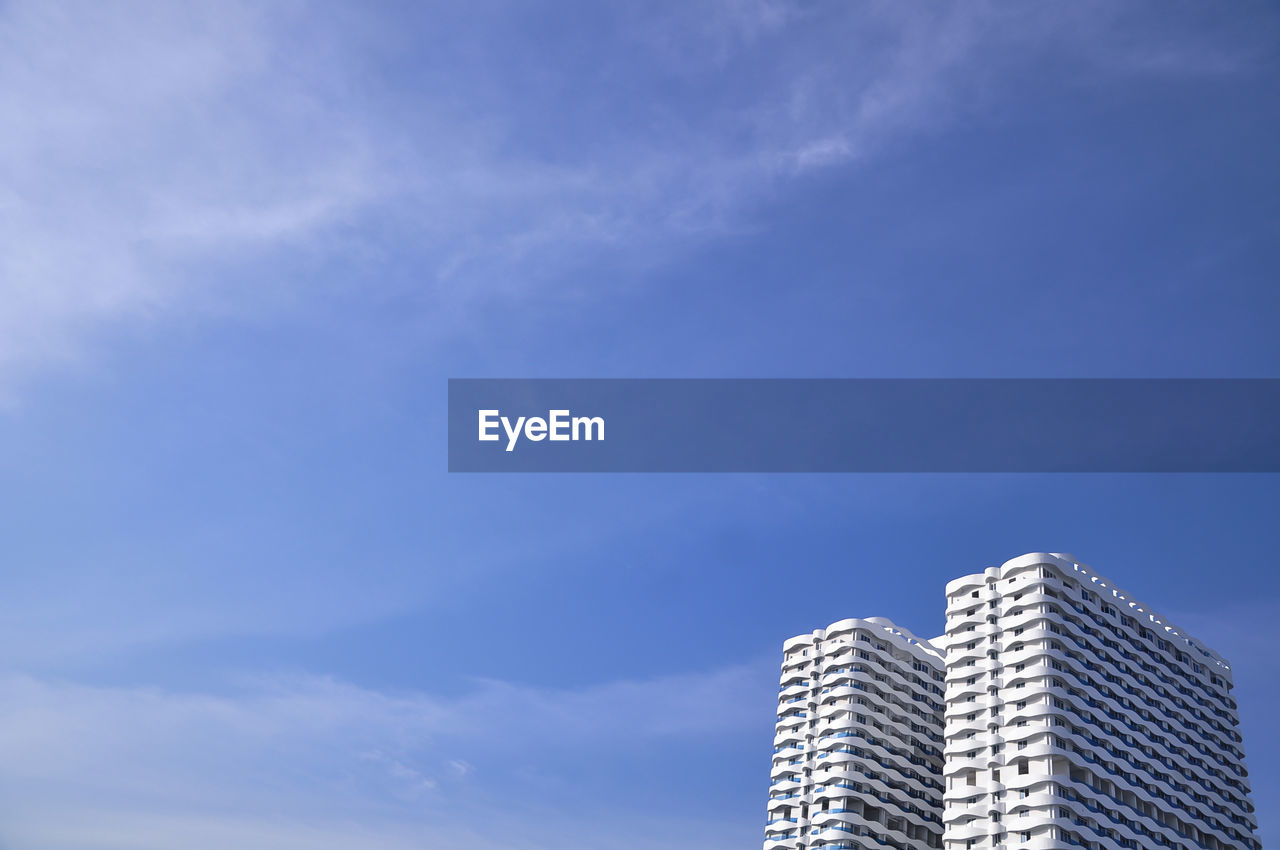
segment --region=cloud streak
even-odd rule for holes
[[[214,848],[231,842],[239,847],[444,847],[462,839],[476,847],[551,847],[568,831],[594,846],[660,847],[662,824],[638,811],[609,809],[566,825],[565,791],[587,802],[592,761],[624,759],[655,747],[679,751],[702,739],[739,735],[769,722],[768,675],[757,664],[692,675],[607,683],[577,690],[534,688],[489,680],[458,697],[444,698],[422,693],[385,693],[322,677],[288,676],[254,679],[236,694],[181,693],[151,688],[91,686],[12,675],[0,679],[0,757],[5,764],[0,846],[56,848]],[[675,812],[717,847],[715,818]]]
[[[337,212],[360,201],[368,185],[358,143],[322,129],[330,117],[310,103],[300,86],[273,80],[270,23],[245,6],[219,5],[186,11],[164,6],[117,7],[19,3],[5,6],[0,28],[7,58],[0,71],[0,100],[7,115],[21,116],[0,133],[4,180],[0,198],[0,298],[0,365],[71,356],[77,339],[104,321],[152,316],[174,309],[193,289],[181,264],[194,258],[193,248],[236,249],[250,243],[280,242],[317,228]]]
[[[1095,36],[1103,26],[1074,11],[1066,20],[975,5],[933,16],[882,3],[824,11],[766,0],[705,0],[624,13],[575,16],[581,30],[530,35],[547,12],[499,2],[486,14],[436,8],[419,19],[393,20],[349,9],[282,4],[84,5],[17,2],[0,11],[0,108],[19,118],[0,133],[0,382],[35,366],[81,358],[96,334],[135,323],[260,310],[274,287],[296,285],[298,257],[361,257],[374,277],[388,252],[401,253],[421,271],[412,277],[436,305],[492,296],[532,297],[568,270],[602,260],[660,264],[707,237],[751,228],[754,209],[798,176],[862,161],[895,140],[961,115],[997,88],[983,73],[1031,46],[1064,42],[1100,62],[1122,53],[1132,70],[1208,68],[1221,72],[1223,50],[1170,37],[1119,46]]]

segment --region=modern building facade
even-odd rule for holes
[[[943,661],[935,647],[884,618],[846,619],[785,642],[781,674],[765,846],[781,850],[883,848],[905,850],[942,847]]]
[[[946,661],[945,848],[1089,848],[1097,850],[1176,848],[1183,850],[1251,850],[1258,847],[1229,665],[1220,657],[1069,555],[1034,553],[947,584]]]
[[[1032,553],[947,584],[946,634],[926,642],[884,619],[846,620],[785,642],[765,848],[873,848],[969,850],[1148,850],[1259,850],[1229,665],[1225,660],[1067,554]]]

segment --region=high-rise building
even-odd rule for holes
[[[844,620],[784,643],[765,850],[860,850],[944,848],[948,850],[1149,850],[1259,850],[1229,665],[1224,659],[1067,554],[1032,553],[947,584],[946,634],[926,641],[882,618]]]
[[[883,618],[847,619],[784,642],[765,847],[771,850],[886,848],[905,850],[942,847],[942,710],[944,671],[941,654],[930,644]]]
[[[1229,665],[1221,657],[1070,556],[1035,552],[947,584],[946,799],[944,844],[947,850],[962,848],[1045,848],[1231,850],[1258,847]]]

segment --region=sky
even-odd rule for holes
[[[0,850],[437,848],[737,848],[762,841],[781,641],[848,616],[889,616],[922,636],[943,631],[944,582],[1030,551],[1068,551],[1231,660],[1264,845],[1280,840],[1280,734],[1268,720],[1279,691],[1276,475],[452,475],[446,472],[445,397],[449,377],[1280,377],[1280,168],[1280,9],[1259,3],[898,4],[701,0],[625,5],[580,2],[95,4],[18,1],[0,4],[0,644]]]

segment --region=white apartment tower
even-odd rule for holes
[[[1257,850],[1257,843],[1229,665],[1213,652],[1068,555],[1032,553],[947,584],[945,759],[946,796],[944,845],[949,850],[966,848],[1133,850],[1164,847],[1185,850]]]
[[[1229,665],[1222,658],[1067,554],[1031,553],[947,584],[946,634],[926,641],[882,618],[852,619],[785,641],[766,832],[765,850],[921,850],[941,847],[945,850],[1259,850]]]
[[[771,850],[859,850],[913,850],[942,847],[942,708],[944,671],[941,654],[928,642],[882,618],[847,619],[784,642],[765,847]]]

